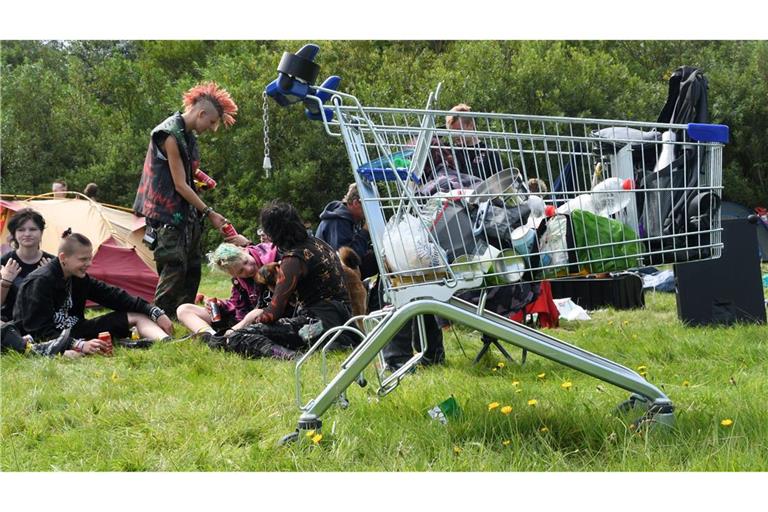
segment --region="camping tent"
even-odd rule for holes
[[[732,219],[744,219],[756,213],[745,206],[734,202],[723,201],[721,207],[721,217],[723,220]],[[765,225],[758,221],[757,230],[758,245],[760,251],[761,261],[768,262],[768,229]]]
[[[45,218],[46,226],[42,240],[42,249],[56,255],[62,232],[69,228],[88,237],[94,245],[94,260],[87,273],[93,277],[123,289],[132,294],[152,302],[158,278],[152,252],[142,242],[145,220],[134,215],[129,210],[95,202],[80,194],[70,192],[71,197],[60,199],[51,198],[49,194],[21,199],[17,196],[3,195],[0,199],[0,233],[3,254],[10,249],[7,225],[14,212],[26,207],[33,208]]]

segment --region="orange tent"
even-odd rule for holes
[[[94,259],[88,273],[93,277],[120,288],[152,302],[158,279],[153,254],[142,242],[145,226],[144,218],[136,216],[128,209],[96,202],[79,193],[69,192],[65,199],[53,198],[51,193],[38,196],[18,196],[0,195],[0,237],[3,254],[12,248],[9,244],[10,236],[7,229],[8,222],[17,210],[29,207],[39,212],[46,222],[41,249],[56,255],[62,232],[69,228],[89,238],[94,246]]]

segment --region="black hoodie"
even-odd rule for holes
[[[366,229],[362,229],[360,224],[356,223],[351,213],[342,201],[332,201],[325,208],[320,217],[321,221],[314,236],[329,244],[335,251],[344,245],[353,249],[362,260],[365,255],[370,249],[370,234]]]
[[[62,268],[57,257],[46,265],[32,272],[20,287],[15,304],[13,317],[19,330],[26,334],[30,334],[36,339],[51,339],[57,337],[63,329],[83,320],[86,300],[90,300],[100,305],[116,311],[142,313],[150,316],[152,306],[142,298],[133,296],[122,290],[86,275],[84,278],[72,277],[65,281]]]

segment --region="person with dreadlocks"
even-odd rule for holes
[[[155,294],[155,304],[174,315],[179,305],[194,302],[201,277],[202,258],[201,241],[202,222],[206,217],[220,231],[227,223],[226,218],[204,202],[193,187],[193,175],[199,167],[200,159],[197,136],[209,131],[217,131],[220,123],[229,126],[233,125],[238,108],[227,91],[214,82],[198,84],[183,95],[184,113],[176,112],[153,128],[133,208],[136,214],[145,217],[148,231],[145,240],[153,250],[159,278]],[[240,234],[225,240],[240,245],[246,245],[248,241]]]

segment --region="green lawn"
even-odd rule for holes
[[[768,470],[768,328],[754,325],[714,328],[686,328],[677,320],[674,295],[648,293],[646,310],[593,312],[593,321],[565,323],[551,334],[630,367],[646,366],[647,378],[662,388],[677,406],[675,430],[638,435],[626,427],[631,418],[613,415],[612,408],[627,397],[627,392],[533,355],[524,366],[508,363],[501,369],[497,352],[475,367],[470,362],[480,345],[478,334],[461,329],[444,333],[449,360],[444,367],[420,370],[384,399],[375,397],[375,376],[368,370],[369,387],[349,389],[350,408],[331,408],[324,417],[323,437],[316,446],[308,437],[291,446],[277,447],[278,438],[294,429],[299,414],[294,401],[293,364],[268,360],[247,361],[235,355],[213,352],[193,340],[159,345],[145,351],[117,350],[114,358],[93,357],[75,360],[32,358],[11,354],[2,356],[2,414],[0,470],[7,471],[500,471],[763,471]],[[454,394],[464,414],[444,426],[428,418],[425,411]],[[229,287],[225,278],[206,274],[202,287],[204,293],[223,295]],[[319,386],[318,365],[309,367],[310,381]],[[507,404],[513,408],[507,416],[500,411]],[[720,425],[725,418],[734,421],[730,427]],[[492,401],[502,406],[489,412]]]

